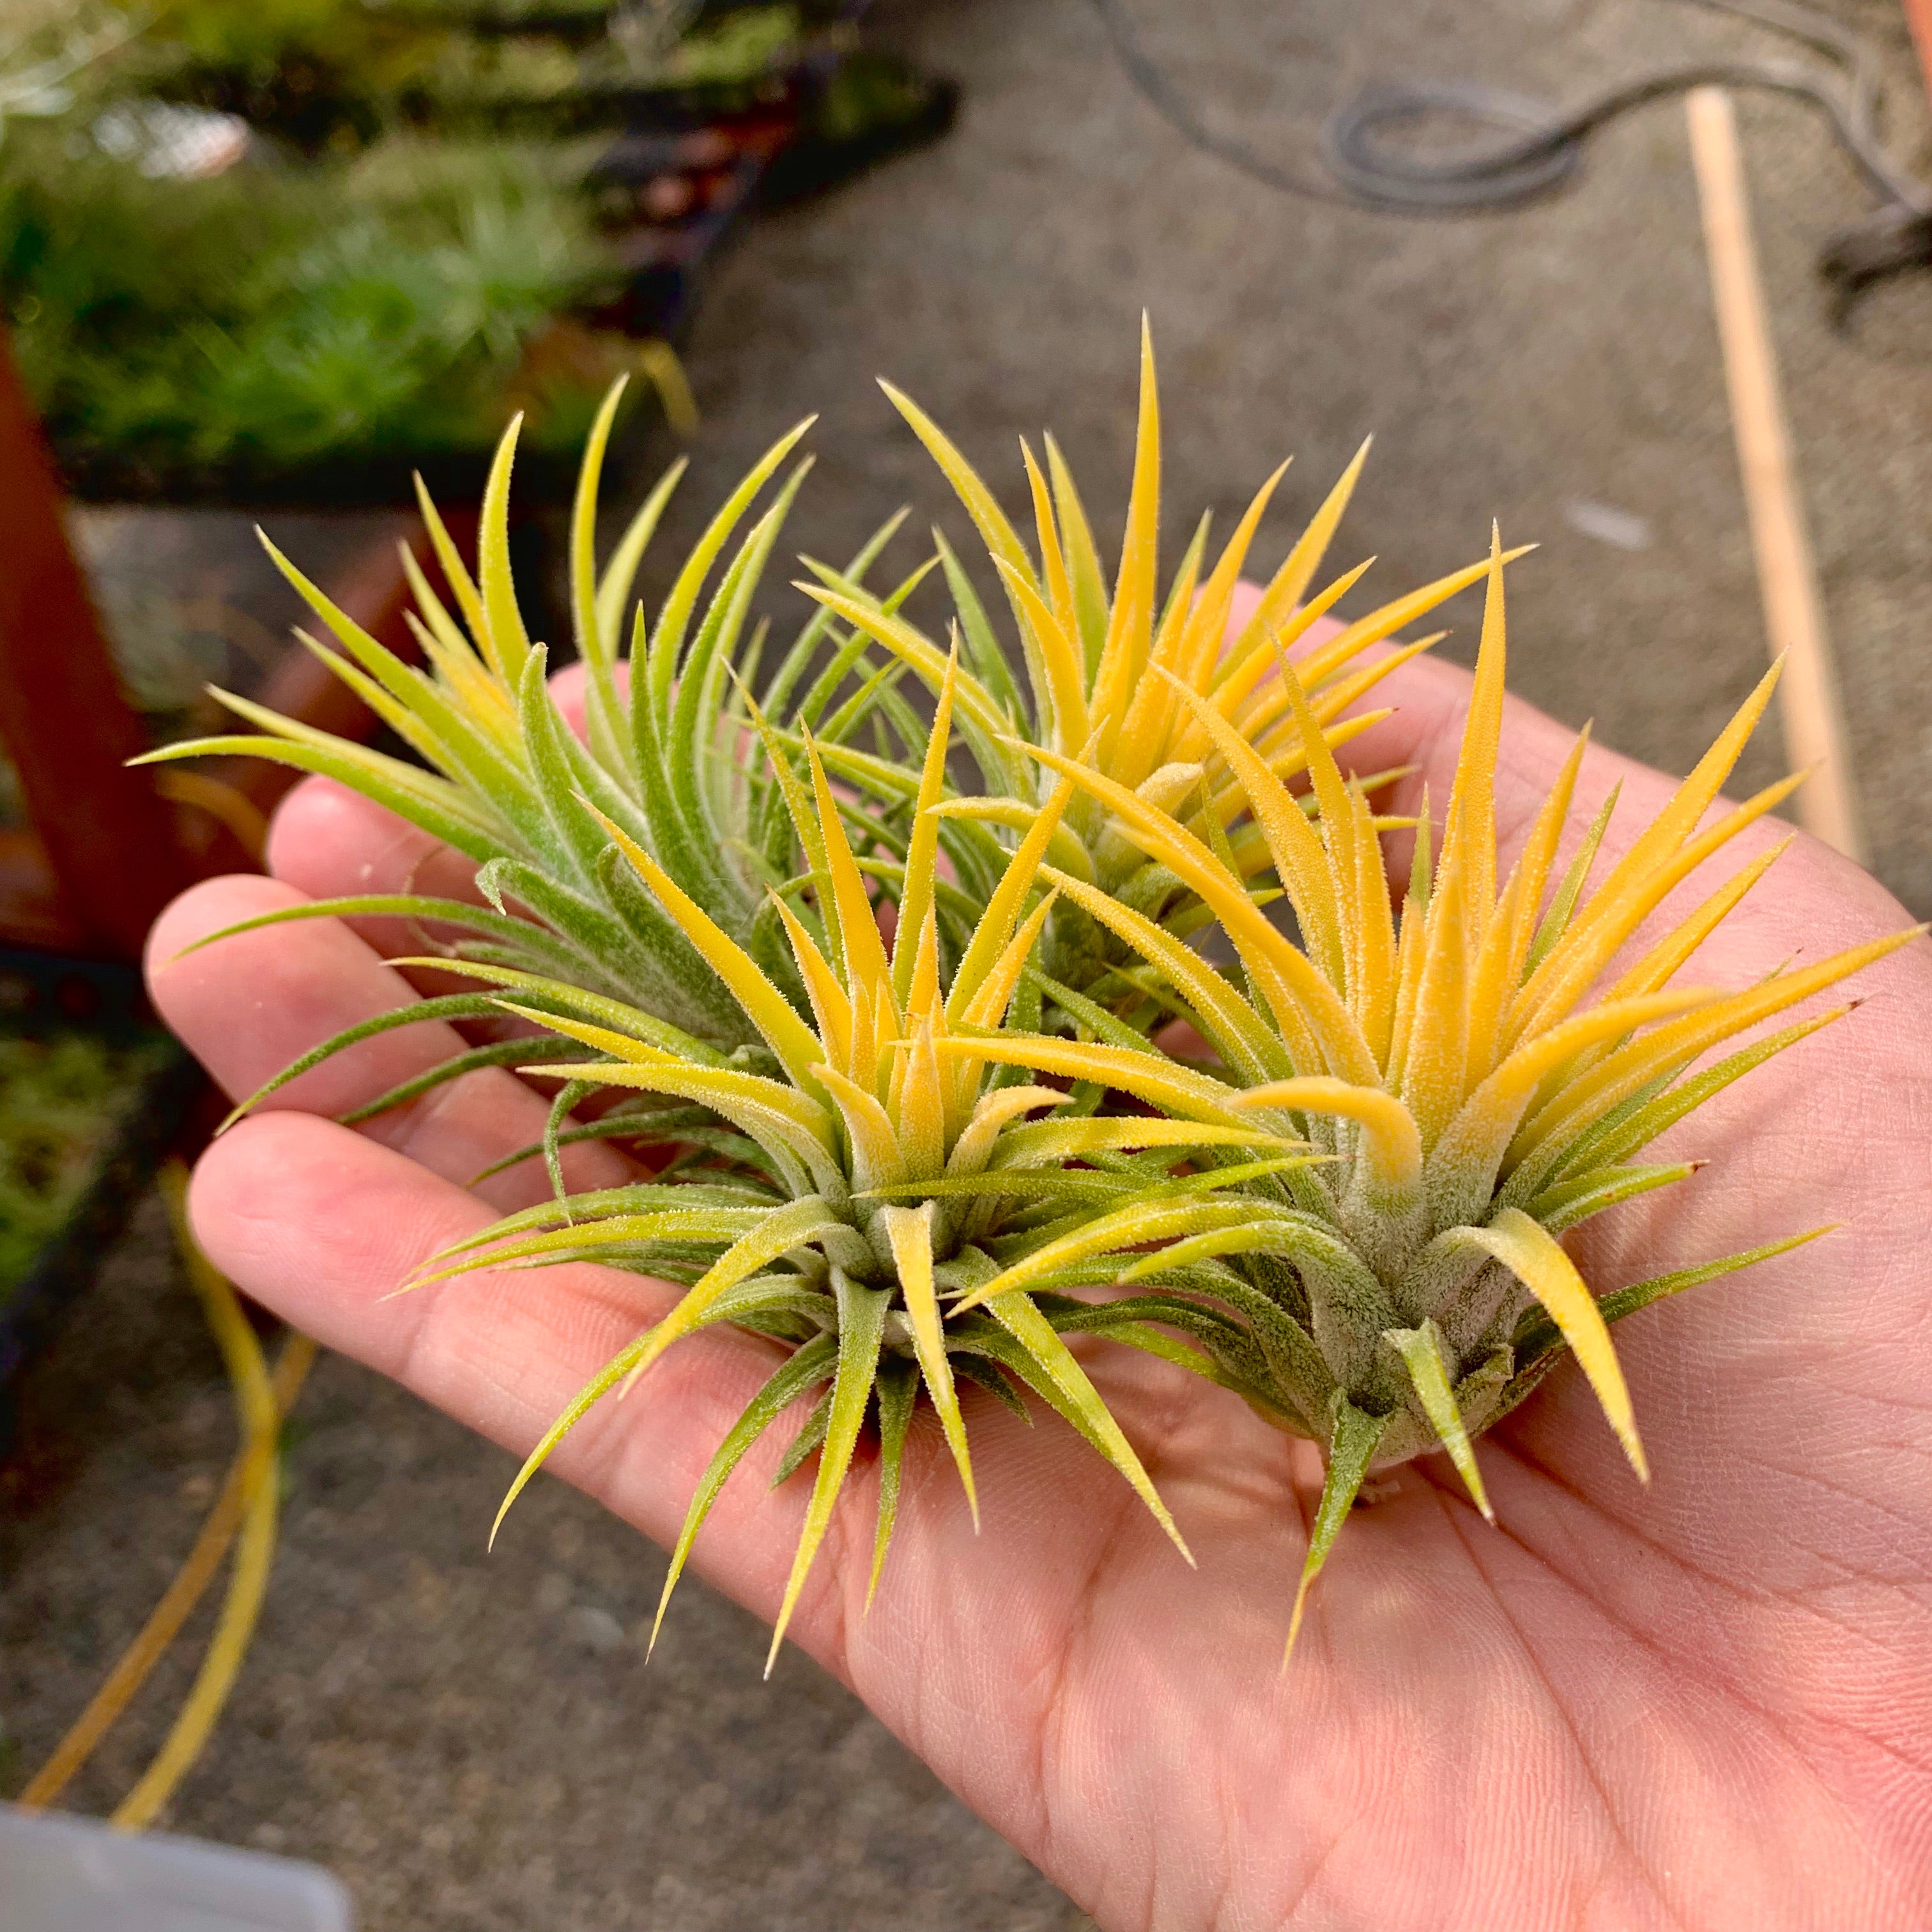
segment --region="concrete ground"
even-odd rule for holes
[[[965,86],[961,124],[947,143],[752,231],[716,277],[689,356],[706,421],[664,554],[774,434],[814,409],[819,466],[794,524],[794,547],[840,558],[902,501],[960,528],[922,454],[871,385],[889,374],[929,406],[1018,508],[1016,434],[1056,429],[1104,532],[1118,527],[1130,441],[1136,317],[1152,313],[1168,405],[1169,537],[1211,505],[1222,527],[1280,456],[1297,454],[1258,560],[1270,563],[1366,433],[1378,440],[1337,560],[1376,553],[1384,595],[1480,554],[1491,519],[1544,548],[1513,573],[1514,683],[1528,697],[1636,755],[1684,770],[1759,674],[1766,658],[1678,107],[1657,105],[1600,134],[1573,192],[1510,218],[1416,224],[1283,200],[1184,146],[1126,86],[1088,0],[900,0],[880,10],[886,36]],[[304,1398],[289,1462],[286,1533],[263,1625],[220,1731],[170,1815],[174,1828],[319,1858],[346,1877],[368,1928],[1064,1928],[1078,1910],[964,1812],[846,1696],[794,1656],[765,1687],[751,1621],[691,1583],[648,1672],[637,1638],[662,1575],[659,1556],[557,1484],[543,1484],[487,1562],[482,1540],[508,1460],[346,1363],[327,1361]],[[1790,406],[1877,870],[1916,911],[1932,913],[1932,820],[1915,807],[1932,765],[1932,697],[1916,610],[1932,587],[1932,279],[1883,290],[1838,334],[1808,262],[1823,232],[1864,206],[1858,184],[1802,109],[1753,100],[1742,120]],[[166,1582],[211,1494],[231,1438],[218,1370],[149,1212],[28,1390],[26,1424],[0,1501],[0,1711],[13,1756],[4,1790],[45,1754]],[[1370,74],[1456,74],[1568,99],[1639,64],[1759,43],[1704,9],[1664,0],[1501,0],[1493,6],[1130,0],[1150,50],[1216,123],[1276,156],[1305,152],[1325,110]],[[70,1796],[78,1808],[104,1810],[158,1742],[190,1665],[172,1660]],[[1924,159],[1926,117],[1890,5],[1838,0],[1840,15],[1882,38],[1900,92],[1894,140]],[[1781,768],[1774,736],[1748,755],[1747,789]]]

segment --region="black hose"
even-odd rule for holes
[[[1705,85],[1776,92],[1804,100],[1824,113],[1837,141],[1879,196],[1880,206],[1870,216],[1834,230],[1822,244],[1818,266],[1844,301],[1864,284],[1909,266],[1932,263],[1932,189],[1898,167],[1875,131],[1880,89],[1876,58],[1868,42],[1827,16],[1790,0],[1696,0],[1715,10],[1742,16],[1811,46],[1844,70],[1840,80],[1812,66],[1710,60],[1655,70],[1616,83],[1564,111],[1520,94],[1467,82],[1372,82],[1336,110],[1325,124],[1321,150],[1325,177],[1277,163],[1208,127],[1190,100],[1143,48],[1122,0],[1093,0],[1123,68],[1142,97],[1191,145],[1278,192],[1401,217],[1432,217],[1515,208],[1561,188],[1576,174],[1588,135],[1617,116],[1653,100]],[[1384,138],[1388,131],[1447,116],[1500,129],[1508,137],[1497,145],[1426,156]]]

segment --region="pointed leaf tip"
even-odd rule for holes
[[[1310,1590],[1324,1565],[1364,1480],[1376,1448],[1391,1418],[1374,1416],[1354,1406],[1340,1390],[1336,1392],[1327,1472],[1295,1597],[1281,1668],[1286,1671],[1301,1624]]]

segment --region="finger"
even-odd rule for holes
[[[338,781],[318,776],[291,788],[272,820],[266,856],[268,872],[312,898],[359,894],[410,892],[482,903],[474,885],[476,862]]]
[[[183,949],[244,919],[302,902],[302,896],[280,881],[238,875],[208,881],[186,892],[164,911],[150,936],[147,955],[149,992],[158,1012],[233,1100],[244,1099],[305,1052],[351,1026],[412,1003],[416,990],[339,920],[308,920],[224,938],[190,953]],[[549,1108],[535,1091],[506,1069],[474,1071],[368,1121],[368,1135],[458,1184],[541,1137]],[[372,1037],[336,1054],[268,1097],[266,1107],[334,1115],[350,1111],[446,1061],[468,1043],[449,1025],[422,1022]],[[609,1148],[588,1144],[569,1150],[566,1175],[575,1187],[619,1185],[633,1175],[629,1164]],[[500,1210],[542,1198],[548,1187],[539,1163],[528,1162],[486,1184],[482,1195]]]

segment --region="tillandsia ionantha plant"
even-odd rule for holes
[[[400,736],[421,762],[390,756],[285,718],[236,695],[214,694],[256,732],[182,742],[149,754],[156,760],[224,753],[260,756],[332,777],[388,808],[475,862],[487,906],[410,893],[334,898],[270,917],[399,916],[450,932],[449,954],[548,975],[634,1006],[718,1049],[766,1064],[761,1036],[700,952],[646,891],[587,802],[644,850],[783,984],[796,1004],[804,999],[769,891],[793,874],[794,832],[776,780],[741,755],[762,631],[746,642],[749,607],[808,463],[796,463],[727,560],[726,551],[762,488],[778,474],[808,425],[802,423],[767,450],[713,517],[647,625],[640,602],[625,624],[634,577],[685,465],[675,463],[645,500],[599,572],[594,550],[598,484],[622,383],[608,396],[587,445],[571,530],[571,578],[576,645],[586,670],[586,736],[580,740],[557,708],[548,682],[548,652],[526,631],[509,565],[508,499],[518,425],[502,440],[482,507],[478,572],[473,580],[426,491],[421,509],[457,610],[452,613],[406,552],[417,609],[410,621],[426,664],[408,664],[360,628],[273,548],[273,558],[340,648],[302,640]],[[766,686],[764,708],[796,733],[818,729],[830,743],[855,727],[865,706],[830,701],[853,662],[827,613],[806,622]],[[374,1031],[422,1018],[487,1019],[496,1010],[481,994],[441,995],[328,1041],[272,1085]],[[499,1042],[452,1060],[434,1079],[514,1057]],[[862,577],[892,531],[889,526],[854,562]],[[422,1090],[373,1102],[373,1114]],[[833,662],[812,675],[828,644]]]
[[[792,1348],[726,1436],[700,1482],[674,1550],[658,1619],[710,1505],[745,1452],[794,1402],[823,1385],[779,1467],[781,1480],[815,1450],[818,1468],[771,1644],[774,1658],[868,1420],[881,1451],[872,1586],[876,1589],[894,1523],[904,1434],[922,1392],[938,1416],[976,1520],[977,1502],[956,1377],[1021,1406],[1016,1381],[1054,1407],[1127,1478],[1184,1554],[1185,1546],[1135,1453],[1062,1339],[1069,1329],[1114,1337],[1246,1387],[1209,1357],[1147,1322],[1240,1339],[1213,1316],[1132,1298],[1089,1304],[1064,1291],[1112,1282],[1223,1192],[1312,1157],[1301,1144],[1236,1118],[1206,1124],[1146,1114],[1094,1118],[1094,1096],[1025,1084],[943,1049],[958,1031],[997,1040],[1011,1007],[1028,1005],[1023,971],[1054,901],[1049,893],[1025,914],[1040,863],[1074,787],[1060,784],[1014,853],[949,986],[942,988],[935,899],[938,820],[955,690],[942,682],[890,954],[823,764],[808,739],[803,778],[774,734],[764,734],[809,864],[810,902],[802,911],[774,897],[810,1010],[806,1020],[749,956],[614,821],[598,821],[626,863],[732,992],[778,1064],[775,1076],[746,1072],[631,1008],[497,967],[466,968],[508,989],[503,1005],[602,1058],[529,1070],[694,1103],[711,1116],[668,1124],[687,1144],[678,1166],[650,1181],[556,1200],[508,1218],[425,1265],[422,1282],[486,1268],[592,1259],[690,1285],[671,1312],[640,1333],[579,1392],[528,1459],[503,1508],[595,1401],[640,1376],[676,1340],[721,1321],[759,1330]],[[1013,1292],[976,1293],[1024,1258],[1045,1253],[1058,1262]],[[1234,1150],[1232,1162],[1199,1166],[1208,1150]],[[953,1315],[946,1306],[970,1294],[976,1312]]]
[[[1180,1119],[1250,1122],[1335,1157],[1251,1180],[1202,1204],[1198,1230],[1116,1277],[1155,1282],[1184,1264],[1190,1276],[1155,1298],[1216,1303],[1242,1321],[1250,1347],[1225,1360],[1266,1389],[1263,1411],[1324,1448],[1328,1473],[1290,1622],[1291,1647],[1310,1589],[1367,1475],[1442,1448],[1480,1510],[1493,1520],[1471,1442],[1519,1403],[1565,1353],[1574,1353],[1640,1477],[1648,1470],[1609,1325],[1648,1304],[1814,1239],[1818,1228],[1597,1298],[1559,1242],[1562,1233],[1616,1204],[1689,1178],[1700,1162],[1638,1162],[1646,1144],[1750,1070],[1851,1010],[1844,1005],[1762,1037],[1693,1072],[1705,1054],[1875,962],[1915,936],[1909,928],[1732,993],[1673,986],[1678,971],[1771,867],[1784,844],[1754,859],[1608,983],[1598,982],[1647,917],[1705,860],[1786,797],[1802,776],[1775,784],[1699,830],[1773,692],[1774,667],[1664,810],[1590,892],[1586,891],[1616,796],[1598,812],[1572,865],[1550,887],[1588,732],[1580,736],[1508,877],[1498,883],[1494,791],[1506,662],[1502,553],[1492,551],[1474,694],[1436,857],[1426,796],[1400,919],[1391,908],[1377,831],[1360,783],[1346,778],[1315,728],[1305,690],[1284,652],[1280,685],[1303,726],[1320,819],[1312,825],[1264,756],[1200,694],[1169,679],[1252,812],[1300,930],[1295,945],[1252,904],[1245,876],[1172,815],[1093,765],[1048,749],[1032,754],[1060,783],[1075,782],[1213,910],[1234,948],[1248,993],[1130,907],[1048,866],[1042,877],[1149,962],[1220,1059],[1213,1073],[1178,1065],[1142,1044],[996,1038],[948,1041],[940,1052],[1108,1084]],[[1053,1270],[1066,1251],[1112,1236],[1105,1220],[1022,1258],[955,1304],[955,1318]]]
[[[1208,567],[1208,518],[1204,516],[1162,596],[1156,562],[1162,458],[1160,402],[1150,335],[1143,320],[1136,457],[1120,561],[1110,598],[1092,529],[1070,468],[1051,433],[1044,438],[1045,470],[1024,441],[1021,450],[1033,502],[1038,563],[979,475],[926,413],[889,383],[885,392],[935,460],[974,523],[1010,607],[1025,674],[1017,680],[972,582],[941,532],[934,531],[968,668],[959,677],[959,724],[991,795],[947,802],[949,816],[1010,830],[1024,828],[1053,782],[1028,754],[1030,746],[1080,758],[1143,802],[1174,812],[1250,880],[1268,869],[1269,849],[1229,773],[1209,775],[1210,715],[1236,730],[1284,781],[1306,770],[1308,724],[1336,749],[1387,713],[1343,714],[1400,664],[1440,640],[1440,632],[1382,654],[1371,649],[1481,578],[1480,562],[1378,607],[1304,655],[1298,665],[1309,700],[1305,717],[1292,709],[1274,674],[1275,644],[1293,644],[1364,576],[1371,558],[1309,595],[1367,458],[1365,442],[1276,572],[1238,637],[1226,640],[1236,585],[1286,463],[1260,487],[1211,568]],[[1084,790],[1070,804],[1052,856],[1061,868],[1183,935],[1208,918],[1198,898],[1161,861],[1148,857],[1101,796]],[[1049,984],[1102,998],[1130,991],[1135,956],[1074,904],[1063,902],[1048,928],[1042,963]],[[818,582],[802,588],[936,686],[948,653],[899,612],[842,574],[814,565]],[[872,790],[883,788],[862,756],[836,758],[844,775]]]

